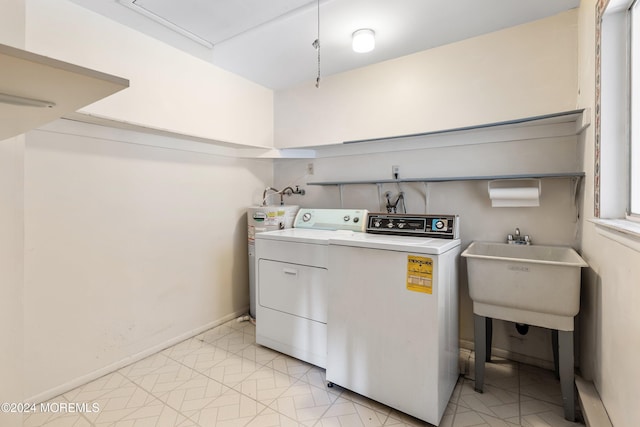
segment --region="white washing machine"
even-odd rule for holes
[[[256,339],[257,343],[321,367],[325,367],[327,355],[328,267],[328,248],[329,240],[344,233],[362,235],[366,225],[366,210],[329,209],[300,209],[294,222],[294,228],[255,234],[257,295],[256,314]]]
[[[328,350],[326,380],[436,425],[440,422],[458,378],[458,295],[457,266],[460,250],[456,216],[374,214],[369,213],[367,233],[354,233],[350,236],[335,236],[330,240],[329,251],[327,342]]]

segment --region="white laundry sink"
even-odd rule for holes
[[[580,280],[580,269],[588,265],[573,248],[567,247],[532,245],[519,245],[483,242],[473,242],[461,255],[467,259],[469,293],[473,303],[474,311],[477,315],[560,330],[569,331],[573,330],[573,317],[579,312]]]

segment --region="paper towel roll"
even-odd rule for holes
[[[539,187],[515,187],[511,188],[489,188],[489,196],[493,207],[535,207],[539,206],[540,191]]]

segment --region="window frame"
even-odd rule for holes
[[[629,194],[628,206],[626,215],[627,219],[640,222],[640,0],[633,0],[628,8],[629,24],[627,31],[628,41],[628,60],[629,108],[629,115],[628,119],[629,129],[629,146],[628,150],[629,166]]]

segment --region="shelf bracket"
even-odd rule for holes
[[[580,213],[579,202],[579,197],[580,193],[579,191],[580,185],[582,181],[583,176],[575,176],[571,178],[571,200],[573,201],[574,215],[574,222],[578,223]]]

